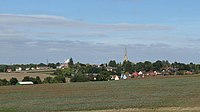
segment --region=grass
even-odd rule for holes
[[[162,108],[175,108],[173,107],[183,108],[187,107],[189,108],[200,107],[200,76],[192,76],[188,77],[183,76],[183,77],[154,78],[119,81],[97,82],[78,83],[58,84],[37,85],[27,86],[14,86],[0,87],[0,111],[3,110],[3,112],[15,112],[13,111],[22,112],[35,112],[68,111],[86,111],[118,109],[135,109],[133,108],[142,109],[153,109],[151,110]]]

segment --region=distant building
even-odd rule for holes
[[[15,85],[31,85],[35,84],[31,81],[28,81],[24,82],[19,82]]]
[[[111,78],[111,80],[119,80],[119,76],[117,75],[113,75]]]
[[[128,78],[126,74],[121,74],[120,79],[124,79],[124,80]]]
[[[70,59],[67,59],[66,61],[56,68],[62,69],[70,67],[69,66]]]
[[[6,71],[9,73],[13,72],[12,71],[12,69],[7,69]]]
[[[126,61],[127,63],[128,59],[127,50],[125,47],[125,50],[124,61]]]
[[[107,72],[108,71],[112,71],[111,72],[118,70],[117,69],[116,67],[106,67]]]
[[[22,69],[23,68],[19,67],[15,70],[18,71],[22,71]]]
[[[31,69],[29,68],[24,69],[27,71],[28,71]]]
[[[36,67],[36,70],[45,70],[50,68],[46,66],[42,66],[40,67]]]

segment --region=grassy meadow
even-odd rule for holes
[[[108,112],[123,111],[127,112],[138,111],[145,111],[149,112],[160,111],[160,108],[163,111],[182,111],[186,112],[189,110],[200,111],[200,76],[196,75],[197,76],[185,76],[162,78],[150,78],[144,79],[124,80],[118,81],[96,82],[76,83],[54,84],[33,85],[27,86],[8,86],[0,87],[0,112],[53,112],[76,111],[97,111]]]

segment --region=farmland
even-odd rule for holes
[[[9,80],[13,77],[17,78],[20,82],[25,76],[35,77],[34,78],[38,76],[43,80],[44,78],[49,77],[53,77],[53,76],[49,74],[51,74],[53,70],[39,70],[35,71],[37,70],[34,70],[30,71],[23,71],[19,72],[5,73],[6,72],[0,73],[0,77],[1,79],[5,79]]]
[[[157,111],[200,111],[200,78],[199,74],[194,76],[181,76],[177,77],[157,78],[137,79],[129,80],[98,82],[75,83],[55,84],[48,84],[25,86],[8,86],[0,87],[0,111],[5,112],[44,112],[48,112],[52,111],[56,112],[73,111],[98,111],[103,112],[107,111],[111,112],[120,111],[130,112],[135,111],[141,112],[142,111],[152,112]]]

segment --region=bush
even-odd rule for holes
[[[56,76],[61,75],[67,77],[71,77],[71,75],[73,72],[71,68],[66,68],[64,69],[58,69],[55,71],[54,71],[53,75],[58,75]]]
[[[51,77],[46,77],[43,82],[44,83],[55,83],[55,80]]]
[[[89,78],[85,75],[76,75],[72,77],[70,81],[73,82],[88,82],[89,80]]]
[[[41,84],[42,82],[39,76],[38,76],[35,78],[27,76],[26,75],[22,81],[31,81],[35,84]]]
[[[5,79],[1,80],[3,79],[0,79],[0,86],[4,86],[9,85],[9,82]]]
[[[99,81],[107,81],[111,79],[111,75],[110,77],[111,73],[111,72],[106,71],[102,71],[100,74],[100,76],[98,76],[102,79]]]
[[[42,82],[39,76],[37,76],[36,79],[36,83],[38,84],[42,84]]]
[[[54,76],[54,80],[58,83],[65,83],[66,81],[64,76],[60,75],[59,75],[55,77]]]
[[[18,82],[17,78],[11,78],[9,82],[10,82],[11,85],[16,85]]]

